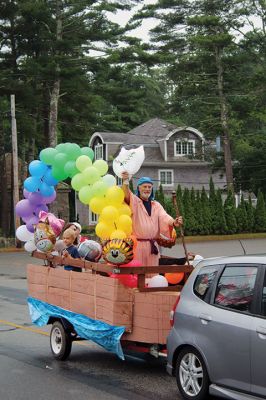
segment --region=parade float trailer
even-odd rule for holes
[[[166,341],[170,326],[169,316],[177,297],[193,267],[189,265],[170,265],[142,267],[121,267],[100,263],[95,263],[78,259],[71,259],[71,264],[82,268],[82,272],[67,271],[63,268],[64,260],[60,257],[35,251],[32,256],[44,260],[44,265],[28,264],[27,269],[28,293],[29,293],[28,302],[32,321],[38,325],[52,324],[50,336],[50,346],[54,357],[62,360],[67,358],[71,352],[72,342],[76,340],[88,339],[93,341],[116,354],[123,359],[123,349],[150,353],[157,357],[166,353]],[[180,285],[164,287],[150,288],[145,286],[145,274],[161,274],[166,272],[179,273],[184,273],[184,278]],[[138,283],[136,288],[131,288],[124,285],[117,279],[111,278],[109,274],[138,274]],[[69,259],[65,264],[69,264]]]

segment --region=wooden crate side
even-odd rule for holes
[[[100,275],[96,275],[97,283],[97,296],[100,297],[108,299],[113,301],[115,299],[118,301],[132,301],[133,295],[132,289],[127,287],[122,284],[116,279],[111,278],[109,277],[105,277]]]
[[[58,268],[50,268],[48,276],[48,286],[50,287],[68,290],[70,289],[70,278],[72,274],[76,274],[78,273],[71,272],[71,274],[67,271],[60,267]]]
[[[127,332],[123,334],[122,339],[122,340],[139,341],[137,342],[149,343],[153,344],[160,343],[159,341],[158,330],[151,329],[147,329],[142,327],[138,327],[134,326],[132,333],[127,333]],[[166,343],[162,343],[160,344],[164,344]]]
[[[83,314],[91,318],[95,319],[95,304],[94,297],[88,294],[81,293],[72,291],[71,293],[70,302],[70,310],[76,313]]]
[[[116,325],[125,326],[127,330],[132,330],[132,309],[133,307],[132,302],[111,302],[105,299],[101,298],[97,298],[96,311],[96,319],[101,319],[111,324],[112,325]]]
[[[33,283],[28,283],[28,296],[31,297],[38,299],[45,302],[47,301],[46,288],[47,288],[46,285],[44,285]]]
[[[47,296],[47,302],[50,304],[52,304],[70,311],[70,294],[69,290],[62,289],[60,288],[48,287]]]
[[[48,268],[31,264],[28,264],[27,267],[27,282],[29,283],[42,284],[46,284],[47,282]]]
[[[80,273],[71,274],[71,280],[70,284],[71,286],[71,290],[74,292],[92,295],[94,295],[95,289],[96,279],[96,275],[94,274],[88,273],[86,272],[82,273],[84,272]]]

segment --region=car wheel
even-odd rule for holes
[[[70,335],[65,331],[64,327],[61,322],[57,321],[53,323],[50,334],[50,345],[52,353],[55,358],[59,360],[63,360],[67,359],[70,354],[72,346],[72,341]]]
[[[204,362],[201,356],[197,350],[191,347],[186,348],[182,349],[178,356],[176,364],[176,378],[178,387],[180,392],[184,399],[199,400],[203,400],[208,398],[209,388],[209,379],[206,367]]]

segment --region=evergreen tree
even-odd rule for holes
[[[226,222],[224,212],[222,197],[220,188],[217,191],[216,200],[216,204],[215,223],[215,229],[214,233],[219,234],[226,234],[227,230]]]
[[[183,193],[183,199],[184,213],[183,218],[184,216],[184,230],[187,236],[188,235],[192,235],[195,231],[195,219],[193,209],[191,203],[190,191],[186,187]]]
[[[266,230],[266,213],[265,202],[263,194],[261,191],[259,191],[257,199],[257,203],[254,216],[254,228],[255,232],[265,232]]]
[[[236,211],[237,227],[238,232],[243,233],[241,232],[246,232],[247,230],[248,223],[247,216],[246,208],[243,196],[242,194],[241,198],[240,203],[238,206]]]
[[[230,189],[227,193],[227,197],[224,204],[224,210],[227,228],[227,233],[229,234],[233,234],[237,232],[236,210],[235,203],[235,198],[233,193]]]
[[[212,177],[210,177],[209,188],[209,205],[211,216],[211,231],[209,232],[213,233],[217,232],[216,219],[217,201],[216,193]]]
[[[247,215],[247,223],[248,229],[247,227],[248,232],[253,232],[254,230],[254,209],[252,203],[251,197],[249,194],[249,198],[247,203],[246,201],[245,203]]]
[[[160,183],[159,188],[155,193],[155,200],[157,200],[163,207],[164,209],[166,205],[165,202],[165,197],[162,186]]]
[[[203,186],[201,194],[201,198],[202,214],[203,218],[202,233],[206,235],[210,234],[212,231],[212,218],[211,211],[209,203],[209,200],[204,187]]]
[[[203,207],[200,192],[201,191],[197,190],[196,195],[196,200],[194,209],[195,211],[195,216],[197,223],[197,234],[202,235],[204,234],[204,224]]]

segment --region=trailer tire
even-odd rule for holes
[[[55,359],[60,360],[66,360],[70,354],[71,352],[72,344],[72,340],[70,335],[65,329],[63,325],[60,321],[55,321],[52,326],[50,334],[50,345],[52,353]]]

